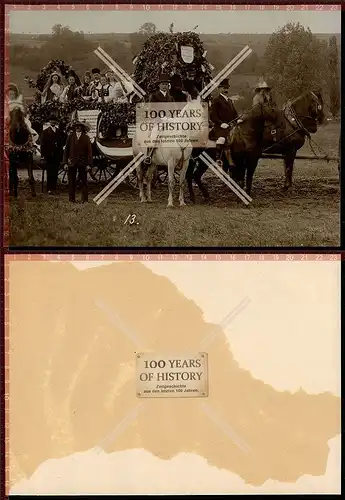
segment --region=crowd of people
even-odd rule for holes
[[[56,190],[59,167],[62,162],[68,174],[69,188],[69,198],[71,202],[75,202],[76,187],[76,175],[78,171],[82,190],[82,201],[87,201],[87,173],[92,167],[92,150],[90,138],[87,134],[89,127],[88,123],[77,121],[71,123],[68,131],[62,131],[57,116],[52,115],[44,125],[40,136],[33,130],[26,111],[23,97],[16,84],[10,83],[6,89],[7,106],[12,124],[17,123],[16,142],[9,133],[9,142],[16,143],[21,148],[21,141],[18,137],[19,124],[23,123],[28,131],[31,145],[36,143],[40,138],[40,153],[47,166],[47,183],[48,193],[54,194]],[[77,97],[81,98],[86,101],[103,102],[126,102],[132,94],[133,88],[129,83],[118,81],[113,72],[101,73],[97,67],[86,73],[81,83],[74,70],[68,74],[67,85],[63,85],[63,77],[59,71],[55,70],[51,73],[43,90],[37,94],[42,104],[51,101],[58,101],[64,103]],[[232,124],[241,120],[229,95],[229,79],[224,79],[219,85],[217,95],[211,99],[209,116],[213,127],[210,139],[215,140],[218,147],[224,147]],[[198,92],[192,82],[183,83],[178,75],[169,76],[162,73],[159,80],[157,91],[149,96],[149,102],[184,102],[198,98]],[[256,87],[253,99],[253,105],[270,101],[270,87],[262,79]],[[16,184],[18,157],[15,147],[10,156],[10,167],[12,171],[13,184]],[[149,148],[146,154],[145,163],[150,164],[154,148]]]

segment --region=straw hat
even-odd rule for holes
[[[68,127],[73,129],[77,126],[80,126],[84,128],[85,132],[86,132],[90,131],[91,127],[90,124],[89,124],[85,121],[78,120],[74,120]]]
[[[271,88],[267,83],[265,80],[260,80],[256,87],[255,86],[255,91],[258,90],[264,89],[271,90]]]

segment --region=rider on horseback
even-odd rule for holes
[[[257,104],[266,104],[272,103],[271,88],[264,80],[261,80],[258,84],[254,91],[255,92],[253,98],[253,106]]]
[[[220,157],[224,156],[225,162],[229,164],[226,169],[230,167],[230,163],[232,163],[229,147],[227,140],[229,133],[235,121],[238,117],[238,114],[233,104],[232,100],[228,97],[229,81],[228,79],[224,79],[219,85],[219,95],[212,100],[211,105],[210,118],[214,126],[213,130],[211,131],[210,138],[216,140],[217,147],[220,151]],[[230,158],[227,158],[223,154],[226,148]]]

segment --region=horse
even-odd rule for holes
[[[10,111],[9,119],[7,124],[8,132],[8,143],[6,147],[10,166],[9,170],[10,194],[12,193],[14,197],[18,197],[18,167],[22,165],[27,165],[28,174],[32,197],[36,196],[34,176],[33,175],[33,154],[35,150],[35,146],[33,136],[33,131],[25,118],[25,115],[22,108],[16,107]]]
[[[168,118],[160,122],[167,125],[163,130],[158,130],[158,124],[153,129],[151,135],[151,140],[157,139],[158,135],[161,140],[161,144],[156,147],[151,158],[151,164],[148,166],[141,163],[137,168],[137,173],[139,188],[139,196],[141,202],[152,201],[151,193],[152,187],[152,182],[154,178],[157,166],[166,166],[168,170],[168,185],[169,193],[167,207],[173,207],[173,192],[175,180],[174,177],[175,170],[180,170],[179,183],[180,190],[179,193],[179,203],[181,207],[185,205],[183,189],[190,157],[193,149],[192,144],[187,135],[180,142],[175,139],[173,144],[167,146],[163,146],[164,141],[171,133],[169,125],[180,122],[180,118]],[[134,157],[141,152],[146,154],[147,148],[141,144],[136,133],[132,144]],[[146,176],[147,194],[146,198],[144,191],[144,179]],[[188,110],[189,102],[184,106],[183,110]],[[186,122],[190,121],[187,117]]]
[[[292,187],[292,179],[294,163],[298,151],[305,143],[306,138],[310,139],[310,135],[316,133],[319,125],[323,124],[325,120],[323,99],[320,92],[306,91],[295,99],[287,102],[279,113],[278,121],[279,125],[276,130],[277,134],[271,134],[267,127],[265,130],[263,143],[263,153],[268,152],[272,154],[281,154],[284,160],[285,174],[284,189],[289,191]]]
[[[232,127],[227,138],[232,159],[235,166],[230,173],[236,182],[243,188],[244,184],[245,173],[247,172],[246,187],[246,192],[250,195],[253,175],[261,154],[264,134],[265,122],[268,121],[275,123],[277,119],[277,110],[268,103],[257,103],[247,112],[243,114],[241,119]],[[192,184],[193,180],[197,183],[205,198],[209,198],[208,191],[200,179],[209,166],[198,160],[194,154],[194,159],[189,164],[186,176],[191,200],[195,204],[195,197]],[[209,141],[206,151],[214,160],[217,152],[216,145],[213,141]],[[200,151],[201,150],[197,150],[197,155]],[[210,147],[210,155],[208,151]],[[223,154],[227,154],[225,150]]]

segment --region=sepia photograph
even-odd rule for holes
[[[23,5],[6,5],[5,102],[4,152],[8,186],[7,207],[8,219],[7,246],[12,249],[41,247],[68,248],[174,248],[340,247],[340,107],[341,5],[307,6],[208,6],[80,5],[43,6],[35,5],[29,10]]]
[[[8,283],[6,361],[7,426],[7,495],[229,494],[341,494],[341,418],[340,255],[296,256],[293,262],[281,253],[279,262],[253,255],[248,262],[241,254],[235,262],[225,253],[221,262],[209,253],[207,261],[180,254],[177,262],[168,254],[161,260],[153,253],[149,262],[141,255],[87,255],[90,259],[67,255],[61,261],[53,254],[28,256],[6,255]]]

